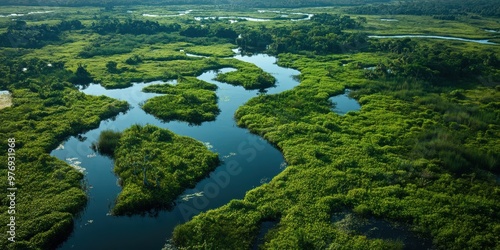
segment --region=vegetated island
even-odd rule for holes
[[[236,71],[232,71],[224,73],[220,73],[216,76],[215,80],[237,86],[243,86],[246,90],[259,89],[263,89],[275,86],[276,79],[270,74],[266,72],[254,65],[247,63],[243,64],[238,64],[238,68]]]
[[[118,176],[123,189],[117,198],[115,207],[111,210],[114,215],[128,215],[147,212],[156,209],[168,208],[177,196],[181,194],[186,188],[194,187],[196,183],[219,165],[220,161],[217,154],[208,150],[204,144],[191,138],[177,135],[166,129],[162,129],[152,125],[134,125],[121,133],[104,131],[99,140],[98,145],[107,140],[118,141],[117,145],[108,145],[106,149],[99,147],[112,153],[115,159],[114,171]],[[118,136],[120,140],[115,140]]]
[[[177,80],[177,85],[166,84],[149,86],[143,89],[144,92],[164,93],[165,95],[154,97],[146,101],[142,107],[147,112],[164,121],[178,120],[188,122],[194,125],[198,125],[206,121],[213,121],[220,112],[217,103],[217,97],[214,92],[217,88],[217,86],[192,77],[179,77]]]

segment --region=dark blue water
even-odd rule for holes
[[[348,97],[350,90],[346,89],[344,94],[339,95],[329,98],[330,102],[332,102],[333,106],[332,111],[340,115],[345,115],[347,112],[352,111],[356,111],[360,110],[361,106],[360,105],[355,99]]]
[[[275,148],[258,136],[251,134],[248,130],[237,127],[233,117],[237,108],[259,93],[255,90],[251,91],[245,90],[241,87],[213,81],[216,71],[202,73],[198,78],[215,84],[219,87],[216,93],[219,98],[219,107],[221,112],[215,121],[204,123],[200,126],[191,126],[183,122],[174,122],[164,123],[143,111],[139,105],[156,94],[140,92],[143,87],[160,82],[146,83],[137,83],[127,89],[106,90],[99,85],[92,85],[81,91],[90,95],[103,95],[126,101],[131,105],[131,110],[112,119],[101,122],[99,128],[83,134],[80,139],[72,137],[50,154],[84,169],[89,199],[87,206],[75,223],[74,231],[70,237],[59,249],[160,249],[171,235],[175,226],[188,220],[200,212],[219,207],[234,199],[243,198],[245,192],[270,180],[286,166],[282,154]],[[134,124],[151,124],[168,129],[180,135],[192,137],[203,142],[213,151],[218,153],[224,162],[207,178],[198,183],[195,188],[186,191],[179,198],[173,210],[159,212],[154,218],[150,215],[125,217],[110,216],[109,213],[121,188],[117,184],[117,178],[113,172],[113,160],[94,153],[90,148],[91,143],[96,141],[102,130],[110,129],[121,131]],[[267,89],[269,94],[278,93],[292,88],[298,84],[292,76],[300,74],[296,70],[279,67],[275,63],[277,58],[260,54],[251,56],[235,56],[235,58],[255,64],[273,75],[277,80],[277,87]],[[221,69],[227,71],[233,69]]]

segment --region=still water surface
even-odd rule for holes
[[[92,85],[81,91],[90,95],[104,95],[114,98],[127,101],[132,109],[110,120],[102,121],[99,127],[80,136],[71,138],[50,154],[85,170],[85,178],[89,199],[87,206],[75,223],[75,230],[67,241],[59,249],[160,249],[171,234],[175,226],[185,222],[197,213],[222,206],[232,199],[244,198],[245,192],[270,180],[285,168],[286,164],[280,151],[258,136],[251,134],[248,130],[237,127],[233,117],[237,108],[260,93],[256,90],[246,90],[239,86],[234,86],[212,80],[216,75],[217,71],[207,71],[197,78],[217,85],[218,104],[221,111],[216,120],[212,122],[206,122],[199,126],[190,126],[184,122],[171,122],[165,123],[146,113],[139,107],[142,102],[160,94],[146,93],[140,91],[146,86],[163,82],[135,83],[131,88],[107,90],[99,85]],[[151,124],[168,129],[180,135],[189,136],[205,143],[209,149],[218,153],[223,163],[207,178],[199,182],[195,188],[187,190],[180,196],[171,211],[161,211],[156,214],[117,217],[108,215],[121,188],[117,184],[117,178],[113,172],[113,162],[110,158],[96,154],[90,148],[91,143],[96,141],[101,131],[108,129],[122,131],[134,124]],[[293,76],[300,75],[299,71],[277,66],[275,57],[262,54],[249,56],[236,55],[234,58],[255,64],[274,76],[277,80],[277,86],[266,90],[268,94],[275,94],[292,88],[299,84]],[[235,69],[225,68],[218,71],[225,72]]]
[[[357,111],[361,109],[361,107],[359,103],[354,99],[350,97],[349,96],[350,90],[346,89],[344,93],[344,94],[339,95],[329,98],[330,101],[333,105],[332,111],[340,115],[345,115],[347,112],[352,111]]]

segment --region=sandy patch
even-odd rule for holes
[[[0,109],[1,109],[12,106],[12,97],[10,93],[5,91],[0,91]]]

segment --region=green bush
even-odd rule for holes
[[[117,147],[122,134],[123,133],[111,130],[103,130],[99,136],[99,137],[97,142],[92,144],[92,147],[101,154],[113,157],[115,151]]]

